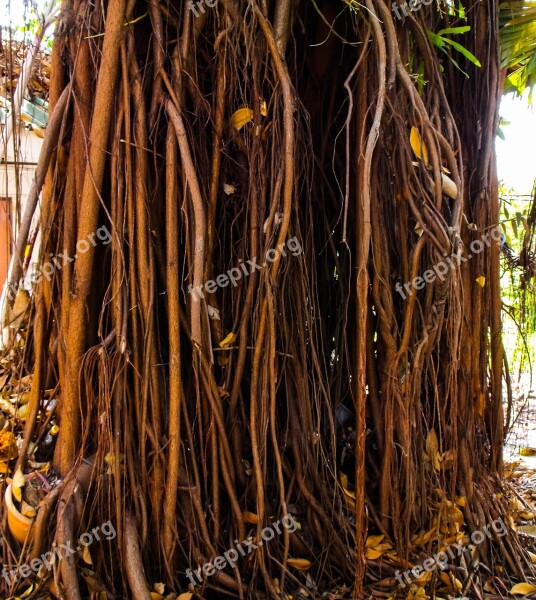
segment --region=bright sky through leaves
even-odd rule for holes
[[[516,98],[511,94],[504,97],[501,103],[500,112],[501,119],[511,123],[501,127],[506,140],[497,138],[496,145],[499,177],[507,188],[513,188],[518,194],[530,194],[536,174],[536,111],[534,106],[528,106],[528,92],[521,98]]]

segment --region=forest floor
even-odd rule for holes
[[[431,549],[440,549],[430,538],[422,544],[416,540],[432,532],[425,532],[416,537],[410,563],[398,557],[384,536],[370,536],[367,542],[367,559],[372,579],[379,579],[367,588],[367,598],[388,600],[403,599],[466,600],[474,598],[481,600],[493,600],[501,598],[512,598],[515,585],[506,577],[500,577],[483,565],[472,570],[476,560],[470,552],[442,568],[437,567],[417,578],[411,577],[402,586],[394,576],[422,564],[432,557]],[[505,448],[505,490],[508,495],[510,511],[505,517],[508,526],[517,531],[530,560],[536,564],[536,393],[526,377],[520,384],[515,386],[511,425]],[[0,398],[0,414],[3,425],[4,445],[0,452],[0,478],[9,483],[13,474],[8,466],[17,457],[17,448],[21,445],[24,404],[15,409],[13,402],[24,402],[28,382],[25,378],[6,384],[5,373],[0,385],[5,398]],[[294,600],[325,598],[329,600],[345,600],[351,597],[349,588],[342,586],[320,594],[315,583],[309,576],[305,585],[294,594]],[[16,592],[28,598],[42,599],[56,597],[46,585],[36,586],[27,581],[18,586]],[[461,520],[454,544],[470,544],[470,532]],[[46,476],[49,462],[35,462],[31,466]],[[521,596],[536,598],[536,587],[529,587],[530,593]],[[5,508],[2,504],[0,508],[0,517],[4,516]],[[50,456],[40,456],[39,461],[48,461]],[[525,581],[517,584],[532,586]],[[446,548],[444,539],[439,545]],[[155,592],[153,597],[164,598]],[[9,596],[10,600],[22,596]],[[52,420],[48,427],[55,427]],[[0,599],[8,597],[0,594]]]

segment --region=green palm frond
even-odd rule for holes
[[[499,9],[499,17],[501,32],[501,66],[507,69],[508,73],[505,85],[505,92],[513,91],[521,95],[527,87],[531,89],[536,83],[536,2],[528,0],[512,0],[501,3]]]

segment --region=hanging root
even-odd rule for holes
[[[124,538],[125,542],[124,554],[125,560],[125,570],[132,596],[136,600],[150,600],[151,596],[148,587],[144,570],[142,556],[140,550],[137,530],[130,515],[126,515],[125,520],[125,534]]]

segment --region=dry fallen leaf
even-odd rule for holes
[[[369,536],[366,541],[365,546],[367,548],[373,548],[375,547],[382,542],[385,536],[382,534],[378,535]]]
[[[367,547],[365,551],[365,557],[370,560],[375,560],[382,556],[382,552],[373,548],[369,547]]]
[[[435,470],[439,471],[441,467],[441,458],[439,452],[439,445],[437,435],[434,429],[431,429],[428,434],[426,440],[426,455],[429,460],[433,465]]]
[[[14,328],[18,327],[22,321],[26,313],[30,306],[30,296],[27,290],[19,289],[16,295],[15,300],[10,316],[10,326]]]
[[[16,472],[13,478],[12,485],[12,494],[18,502],[22,502],[22,489],[26,483],[24,475],[20,467],[19,467]]]
[[[484,287],[486,283],[486,278],[483,276],[479,276],[475,281],[482,287]]]
[[[0,434],[0,460],[6,461],[10,461],[18,456],[18,448],[17,448],[15,435],[10,431],[2,431]]]
[[[236,334],[235,334],[231,332],[221,341],[219,343],[220,348],[225,348],[232,344],[236,338]]]
[[[16,418],[19,420],[24,421],[27,419],[29,411],[29,405],[27,404],[23,404],[17,409],[16,414]]]
[[[410,134],[410,144],[414,153],[417,158],[422,159],[426,166],[428,165],[429,159],[428,150],[421,137],[420,133],[416,127],[412,127]]]
[[[516,595],[526,595],[531,593],[536,592],[536,586],[528,583],[521,583],[514,585],[510,591],[511,594]]]
[[[300,571],[306,571],[310,568],[312,564],[309,560],[305,559],[294,559],[290,558],[292,559],[288,559],[287,564],[292,567]]]
[[[91,555],[89,549],[87,545],[83,547],[82,554],[82,558],[86,564],[91,565],[93,564],[92,561]]]
[[[21,509],[20,511],[22,515],[28,518],[33,518],[36,516],[37,512],[35,508],[23,500],[22,499],[21,505]]]
[[[248,511],[244,511],[243,513],[244,521],[251,524],[257,524],[258,522],[258,515],[255,514]]]
[[[230,122],[231,122],[231,126],[239,130],[243,127],[248,123],[253,120],[254,115],[254,111],[248,107],[244,107],[237,110],[232,116]]]

